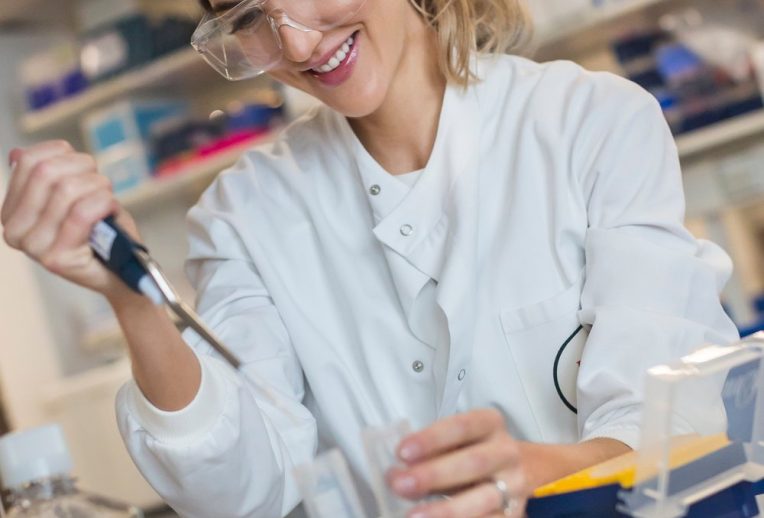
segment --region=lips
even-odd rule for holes
[[[358,57],[359,47],[360,32],[356,32],[347,40],[331,55],[321,64],[305,72],[326,86],[335,87],[340,85],[346,81],[351,75]]]
[[[335,52],[329,59],[325,59],[323,64],[313,68],[312,70],[317,73],[322,74],[330,72],[337,68],[346,58],[354,44],[354,39],[352,34]]]

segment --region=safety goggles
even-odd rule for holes
[[[246,79],[262,74],[279,64],[283,58],[282,31],[293,30],[305,33],[314,32],[325,32],[341,25],[355,16],[367,0],[244,0],[222,15],[206,14],[192,37],[192,45],[212,68],[231,81]],[[289,15],[281,6],[288,2]]]

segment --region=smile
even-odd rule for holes
[[[361,32],[357,31],[341,44],[330,57],[324,59],[323,63],[312,67],[306,72],[325,87],[335,88],[346,82],[351,76],[358,60],[359,53]]]
[[[355,42],[355,35],[352,35],[341,45],[330,59],[320,67],[312,69],[313,73],[322,74],[328,73],[338,68],[347,58],[350,54]]]

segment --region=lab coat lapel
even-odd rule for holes
[[[431,159],[421,177],[410,192],[401,197],[397,187],[388,183],[395,178],[382,178],[379,174],[382,170],[357,139],[346,121],[341,121],[342,131],[352,144],[352,151],[358,159],[360,178],[366,189],[372,184],[380,184],[382,190],[393,188],[396,192],[396,200],[374,200],[371,205],[375,237],[385,246],[384,251],[404,312],[410,317],[412,307],[423,294],[431,295],[424,289],[431,279],[437,283],[433,316],[447,323],[447,331],[422,333],[412,329],[421,340],[436,349],[436,391],[439,396],[438,415],[442,417],[454,413],[464,377],[471,358],[474,319],[476,276],[478,175],[480,143],[479,107],[474,88],[463,89],[450,85],[446,90],[437,136]],[[435,337],[435,344],[427,338]]]
[[[423,175],[409,194],[374,230],[379,240],[419,270],[437,282],[435,301],[444,314],[448,329],[447,333],[437,333],[440,343],[436,343],[436,381],[439,398],[439,416],[453,414],[464,376],[459,373],[467,368],[471,357],[475,302],[477,237],[477,203],[480,132],[478,104],[473,88],[463,91],[454,86],[446,90],[438,134],[432,156]],[[423,286],[419,283],[407,289],[415,289],[418,296]]]
[[[447,173],[451,186],[443,212],[448,223],[448,230],[445,234],[440,255],[443,260],[436,299],[446,316],[450,341],[446,379],[441,381],[439,389],[442,395],[438,415],[442,418],[455,412],[458,397],[471,361],[475,323],[477,262],[479,157],[480,143],[479,107],[474,95],[474,88],[459,95],[454,111],[445,130],[444,141],[448,143],[448,149],[437,155],[438,167]]]
[[[351,154],[355,157],[359,179],[369,203],[376,236],[386,246],[382,248],[403,313],[409,318],[411,315],[412,307],[424,288],[431,281],[431,276],[412,265],[405,255],[388,245],[394,238],[401,237],[398,230],[389,229],[387,232],[393,236],[383,239],[379,238],[378,230],[380,222],[390,219],[395,211],[411,194],[411,189],[386,171],[368,152],[354,133],[346,119],[338,115],[338,128],[349,147]],[[434,347],[433,341],[428,339],[425,333],[421,333],[416,325],[410,326],[417,338],[429,347]]]

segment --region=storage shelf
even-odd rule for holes
[[[569,59],[577,61],[607,47],[613,41],[623,35],[655,24],[659,17],[670,11],[691,6],[696,0],[622,0],[621,2],[598,9],[587,10],[555,20],[544,26],[540,26],[528,49],[533,58],[542,62],[560,59]]]
[[[662,4],[667,4],[676,0],[622,0],[621,2],[601,8],[585,10],[563,21],[555,22],[539,31],[537,38],[537,43],[540,47],[556,43],[601,25],[612,23],[649,8]]]
[[[187,190],[201,190],[198,186],[206,187],[221,171],[233,165],[244,152],[255,145],[273,140],[279,130],[274,130],[271,134],[233,147],[203,161],[191,165],[166,178],[155,179],[119,196],[121,203],[129,210],[139,210],[152,204]],[[748,138],[764,133],[764,110],[749,114],[677,137],[677,145],[681,159],[693,158],[703,154]]]
[[[68,1],[62,0],[51,2],[48,0],[28,0],[24,1],[10,0],[0,0],[0,25],[8,25],[16,23],[33,23],[68,22],[73,10],[72,3]]]
[[[23,132],[30,134],[53,130],[59,127],[73,122],[87,110],[92,109],[123,96],[151,89],[168,88],[172,87],[181,88],[190,85],[198,84],[201,80],[211,81],[217,79],[214,73],[203,61],[194,50],[189,48],[176,51],[151,63],[91,87],[80,94],[39,111],[30,112],[21,116],[20,125]]]
[[[193,192],[197,193],[209,185],[220,172],[235,164],[244,152],[256,145],[272,141],[279,132],[278,128],[267,135],[262,137],[250,140],[245,143],[239,144],[199,162],[190,165],[165,178],[156,178],[118,196],[120,202],[127,210],[137,211],[184,192]]]
[[[698,156],[717,149],[764,133],[764,109],[736,117],[692,132],[677,138],[677,145],[680,157],[686,159]]]

